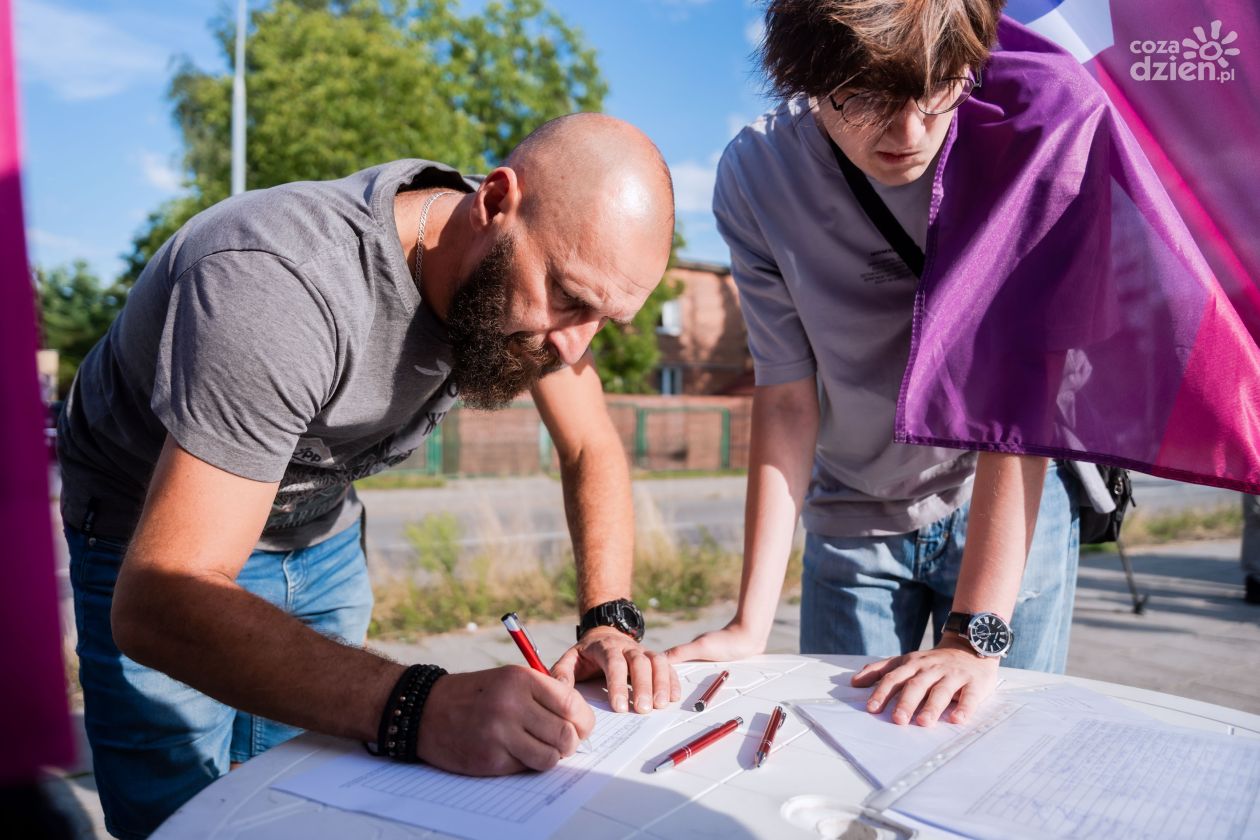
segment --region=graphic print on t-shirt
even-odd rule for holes
[[[341,504],[353,482],[402,463],[435,431],[456,400],[459,391],[449,379],[406,426],[367,449],[353,454],[339,462],[330,448],[317,437],[301,437],[283,477],[265,527],[267,532],[300,526],[324,516]]]
[[[879,285],[895,281],[914,281],[915,277],[912,271],[902,258],[891,247],[869,253],[865,271],[859,275],[861,281],[868,284]]]

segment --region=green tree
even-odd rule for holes
[[[592,49],[540,0],[491,1],[480,14],[461,16],[454,0],[278,0],[253,12],[247,50],[247,188],[262,188],[292,181],[334,179],[383,161],[416,156],[439,160],[469,172],[491,169],[536,125],[567,112],[600,110],[606,90]],[[184,165],[190,192],[155,210],[135,238],[123,282],[133,282],[158,247],[192,215],[226,197],[230,191],[231,67],[235,34],[232,20],[220,19],[212,23],[226,59],[222,72],[206,72],[185,61],[172,79],[169,94],[184,146]]]
[[[660,355],[656,330],[660,322],[662,308],[665,302],[678,296],[681,290],[676,282],[671,279],[667,270],[665,277],[628,326],[610,323],[597,333],[592,343],[592,351],[597,361],[597,369],[605,391],[612,393],[642,394],[655,392],[657,388],[651,377],[659,363]],[[676,228],[668,266],[673,267],[678,251],[686,245],[680,232]]]
[[[42,347],[59,351],[59,388],[62,394],[66,392],[80,363],[94,345],[107,330],[125,301],[126,290],[118,284],[107,287],[90,271],[86,262],[79,259],[70,266],[60,266],[47,270],[36,266],[34,276],[39,306]]]
[[[591,47],[542,0],[490,1],[479,14],[461,14],[456,0],[276,0],[252,13],[247,52],[247,187],[253,189],[294,181],[337,178],[386,160],[419,156],[443,161],[467,172],[486,171],[498,164],[529,131],[548,119],[574,111],[600,111],[607,90]],[[225,18],[212,22],[226,62],[220,72],[206,72],[185,61],[176,72],[168,92],[183,141],[187,194],[168,201],[152,213],[134,238],[122,284],[129,287],[158,248],[191,216],[228,196],[230,181],[230,126],[234,21]],[[657,292],[630,328],[608,327],[596,340],[601,374],[609,390],[643,392],[657,360],[655,327],[667,288]]]

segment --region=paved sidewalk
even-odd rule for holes
[[[1151,596],[1144,615],[1135,615],[1118,557],[1113,554],[1089,554],[1082,556],[1067,673],[1167,692],[1260,714],[1260,607],[1243,603],[1238,540],[1221,540],[1143,549],[1131,553],[1140,591]],[[436,662],[452,670],[470,670],[521,661],[518,653],[497,621],[493,626],[430,637],[414,644],[376,642],[372,646],[402,661]],[[89,761],[51,783],[60,800],[77,821],[82,838],[105,837]],[[661,650],[724,623],[732,613],[732,604],[707,607],[695,619],[668,621],[649,615],[649,644]],[[573,640],[573,624],[566,622],[529,623],[530,630],[545,659],[557,658]],[[769,647],[770,652],[796,652],[800,607],[786,603],[779,609]]]
[[[1150,595],[1144,615],[1136,615],[1118,558],[1111,554],[1082,555],[1068,666],[1069,674],[1152,689],[1260,714],[1260,606],[1244,603],[1238,539],[1152,547],[1131,552],[1140,592]]]

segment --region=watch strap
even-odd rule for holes
[[[951,632],[966,636],[969,625],[974,616],[973,614],[951,611],[948,615],[943,626],[943,632]]]
[[[643,634],[642,630],[643,624],[642,613],[634,602],[627,599],[617,599],[594,606],[585,612],[580,619],[576,634],[579,641],[586,632],[600,626],[609,626],[624,633],[637,641],[641,641]],[[624,618],[623,611],[631,611],[638,616],[638,631]]]

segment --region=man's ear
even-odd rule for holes
[[[484,179],[476,195],[473,210],[473,222],[475,227],[482,231],[496,224],[502,224],[518,212],[521,202],[520,182],[517,173],[511,168],[504,166],[492,170]]]

